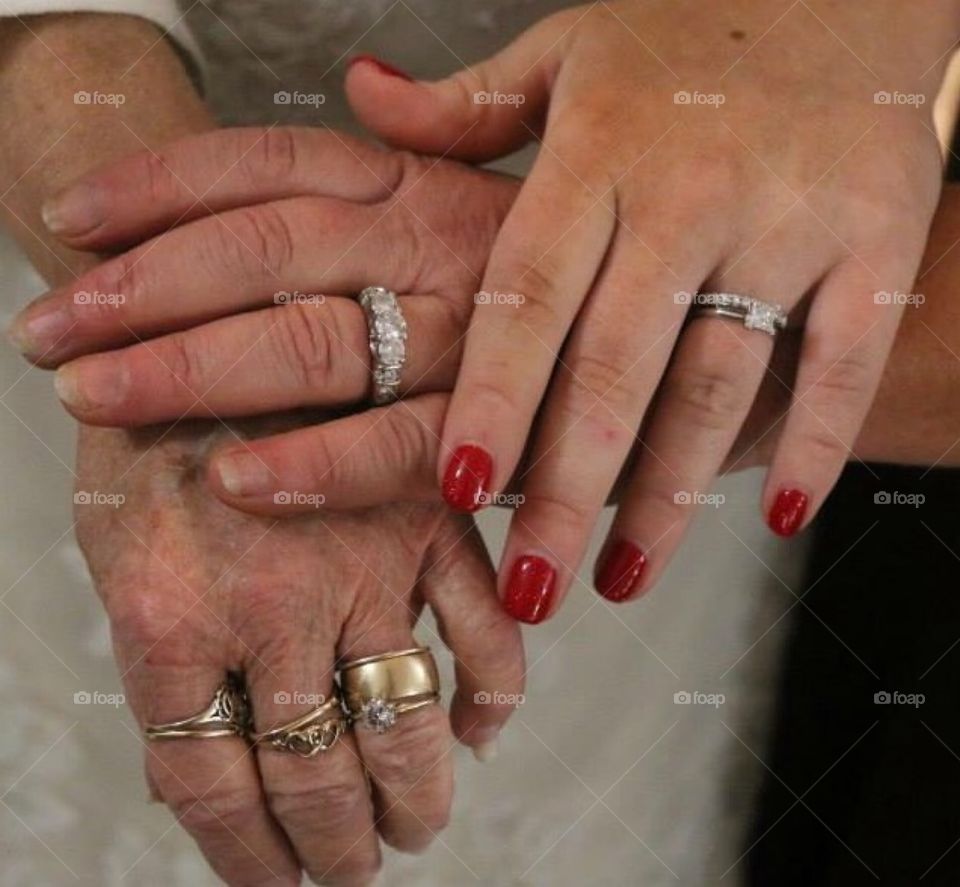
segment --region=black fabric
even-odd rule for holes
[[[960,472],[856,464],[848,468],[813,529],[815,539],[807,577],[806,607],[798,607],[785,657],[778,713],[767,762],[777,776],[766,779],[745,862],[749,884],[759,887],[851,887],[861,884],[960,886],[960,519]],[[875,693],[923,694],[924,699],[877,704]],[[923,495],[922,505],[902,498]]]

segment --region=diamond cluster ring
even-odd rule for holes
[[[761,331],[775,337],[779,331],[787,327],[787,315],[779,304],[771,303],[750,297],[731,293],[698,293],[692,297],[692,308],[689,317],[714,316],[727,317],[741,321],[746,329]]]
[[[372,399],[374,404],[381,405],[397,400],[402,371],[406,358],[407,326],[395,292],[379,285],[365,288],[359,295],[358,300],[364,312],[368,325],[370,350],[373,357],[372,378],[373,382]]]

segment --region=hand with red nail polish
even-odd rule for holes
[[[863,426],[903,313],[902,294],[910,291],[939,194],[942,167],[930,112],[945,70],[943,36],[960,37],[959,3],[945,3],[935,24],[914,5],[882,0],[883,21],[873,6],[812,0],[801,14],[775,3],[719,4],[688,0],[659,3],[613,0],[567,9],[540,21],[495,55],[436,82],[394,82],[364,65],[347,79],[348,98],[359,119],[380,138],[406,149],[486,163],[536,141],[542,149],[491,249],[441,436],[436,477],[450,505],[462,509],[462,447],[484,451],[492,502],[512,480],[522,496],[500,566],[507,584],[511,565],[539,550],[559,569],[554,593],[559,603],[580,565],[598,515],[644,427],[644,444],[628,481],[611,535],[625,546],[610,548],[597,577],[609,599],[630,598],[661,575],[748,419],[775,345],[755,302],[745,317],[690,316],[691,294],[731,293],[773,304],[806,320],[795,393],[768,474],[761,514],[784,536],[810,522],[839,475]],[[907,106],[883,103],[877,82],[918,84]],[[816,107],[814,116],[772,111]]]

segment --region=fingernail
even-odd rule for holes
[[[250,496],[259,495],[269,492],[273,486],[273,480],[268,470],[261,460],[249,453],[238,453],[217,457],[216,467],[222,487],[229,493],[236,496]]]
[[[74,322],[69,313],[60,309],[53,309],[31,314],[26,314],[15,320],[7,332],[9,340],[21,353],[36,357],[46,354],[57,345]]]
[[[625,540],[609,541],[600,558],[595,578],[595,584],[598,591],[605,599],[614,602],[623,602],[634,595],[640,584],[647,562],[646,556],[640,548]]]
[[[361,62],[369,63],[377,67],[381,73],[391,76],[400,78],[411,83],[414,79],[408,74],[400,69],[369,54],[362,54],[354,57],[348,62],[348,69]]]
[[[548,614],[555,590],[556,570],[544,559],[538,556],[528,555],[517,559],[512,568],[504,601],[505,610],[517,620],[530,624],[537,624],[543,621]]]
[[[809,500],[808,495],[797,489],[785,489],[780,491],[769,514],[768,523],[773,532],[782,537],[789,537],[794,535],[799,529],[803,522]]]
[[[472,750],[475,759],[481,763],[487,763],[491,762],[497,758],[499,750],[499,739],[492,739],[480,743],[474,746]]]
[[[75,363],[60,368],[54,378],[54,387],[60,400],[77,411],[86,412],[108,407],[113,407],[122,403],[129,388],[129,373],[124,366],[111,359],[90,358],[79,364]]]
[[[491,455],[483,448],[473,445],[462,445],[455,451],[448,464],[442,483],[442,495],[447,504],[456,510],[464,512],[475,512],[485,504],[484,500],[488,496],[493,467]]]
[[[99,226],[104,220],[103,193],[101,189],[85,182],[81,182],[66,189],[46,201],[41,208],[42,219],[49,232],[58,235],[78,235],[86,233]]]

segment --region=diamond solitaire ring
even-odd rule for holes
[[[434,659],[427,646],[403,650],[392,651],[347,662],[341,665],[340,676],[345,705],[352,722],[377,733],[385,733],[394,726],[399,715],[440,702],[439,677]]]
[[[699,293],[691,297],[692,309],[689,317],[714,316],[727,317],[741,321],[746,329],[761,331],[775,337],[778,332],[787,327],[787,315],[779,304],[765,302],[748,296],[726,293]]]
[[[364,312],[368,324],[370,349],[373,357],[372,380],[372,399],[374,404],[381,405],[397,400],[402,370],[406,359],[407,326],[395,292],[380,286],[372,286],[364,289],[359,295],[358,300]]]

